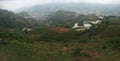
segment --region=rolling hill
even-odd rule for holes
[[[0,27],[12,29],[19,28],[19,29],[24,27],[28,27],[32,25],[32,22],[31,24],[29,20],[30,18],[25,18],[25,17],[21,15],[21,16],[17,14],[7,10],[0,9]],[[36,21],[36,20],[32,20],[34,24]],[[31,18],[31,19],[32,19],[33,18]]]

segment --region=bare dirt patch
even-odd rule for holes
[[[70,29],[63,27],[56,27],[52,28],[47,29],[52,32],[62,33],[70,31]]]

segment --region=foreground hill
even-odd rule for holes
[[[45,29],[35,30],[38,32],[33,32],[27,35],[27,37],[23,37],[25,36],[21,34],[23,33],[17,32],[19,31],[14,32],[8,31],[0,32],[0,61],[50,61],[48,60],[53,61],[119,61],[120,59],[120,47],[119,49],[120,43],[120,38],[118,37],[103,39],[90,39],[86,37],[88,35],[84,35],[84,39],[83,37],[82,39],[83,35],[81,37],[81,32],[66,32],[68,33],[62,32],[63,33],[56,32],[55,28],[50,28],[53,30],[48,30],[46,31]],[[30,37],[31,35],[35,37],[36,38],[40,35],[37,40],[32,38],[31,36],[28,40],[29,35]],[[64,28],[58,28],[61,29],[66,29]],[[112,33],[112,30],[111,31]],[[38,33],[39,32],[41,33]]]

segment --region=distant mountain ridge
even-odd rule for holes
[[[36,20],[33,20],[31,17],[32,22],[31,24],[29,20],[31,19],[29,18],[25,18],[23,15],[17,14],[7,10],[0,9],[0,27],[12,29],[18,29],[26,27],[28,27],[32,26],[35,21],[36,23]]]
[[[93,4],[87,4],[81,3],[75,4],[71,3],[70,5],[70,3],[66,4],[60,3],[58,4],[51,4],[37,5],[32,7],[26,8],[21,9],[23,10],[17,10],[20,11],[26,11],[27,12],[34,17],[38,19],[43,18],[44,18],[51,13],[52,13],[58,10],[72,11],[80,14],[95,14],[109,16],[107,15],[112,16],[120,16],[120,5],[107,5]]]

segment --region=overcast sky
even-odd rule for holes
[[[99,4],[120,4],[120,0],[0,0],[0,8],[11,10],[15,10],[20,8],[25,7],[36,5],[41,4],[54,3],[86,3]]]

